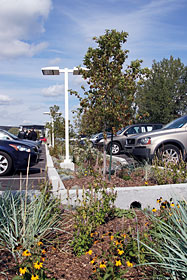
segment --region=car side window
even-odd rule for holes
[[[145,126],[141,126],[141,131],[142,133],[146,133],[147,131],[146,132],[146,127]]]
[[[135,127],[130,127],[126,132],[127,135],[131,134],[135,134],[140,133],[139,131],[140,127],[138,126],[133,126]]]
[[[149,132],[153,130],[153,126],[147,126],[147,131]]]

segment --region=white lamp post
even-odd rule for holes
[[[74,170],[74,164],[71,160],[69,156],[69,122],[68,103],[68,75],[69,73],[73,73],[75,75],[80,75],[80,72],[78,68],[70,69],[67,68],[61,69],[58,67],[46,67],[41,69],[44,76],[45,75],[60,75],[60,73],[64,73],[65,75],[65,148],[66,154],[64,162],[61,163],[61,167],[64,168],[68,168],[72,170]]]

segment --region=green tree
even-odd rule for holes
[[[13,127],[9,129],[8,132],[9,132],[17,136],[19,132],[19,128]]]
[[[164,59],[159,62],[153,61],[152,68],[149,76],[139,87],[136,96],[136,102],[138,114],[147,116],[141,119],[144,121],[166,123],[186,113],[187,113],[187,67],[183,64],[179,58],[175,60],[171,55],[170,59]]]
[[[141,69],[141,61],[137,60],[133,62],[123,70],[123,65],[128,56],[128,50],[123,49],[123,44],[127,41],[128,33],[124,32],[118,32],[115,30],[106,30],[105,34],[99,37],[94,37],[93,40],[97,43],[98,47],[94,48],[90,47],[87,52],[84,58],[83,63],[89,71],[79,69],[85,80],[86,78],[88,84],[87,88],[82,87],[84,91],[84,98],[80,97],[76,92],[71,92],[76,94],[80,99],[80,107],[78,110],[79,117],[82,116],[82,133],[88,134],[101,131],[105,133],[109,128],[114,133],[120,128],[131,122],[134,114],[133,105],[134,99],[134,95],[136,91],[137,79],[141,79],[141,74],[145,74],[146,71]]]
[[[59,106],[55,105],[49,108],[50,111],[50,115],[53,120],[54,124],[54,135],[55,139],[58,138],[65,138],[65,120],[63,116],[62,118],[62,114],[59,111]],[[52,124],[51,122],[47,122],[45,127],[49,129],[50,135],[52,135]],[[72,125],[69,122],[70,133],[69,131],[70,136],[74,136],[72,135],[74,134]]]

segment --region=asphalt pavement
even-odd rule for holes
[[[29,190],[33,190],[32,189],[36,190],[40,189],[40,187],[41,183],[45,181],[47,177],[46,159],[46,155],[45,146],[43,143],[41,146],[42,153],[40,155],[40,159],[38,163],[34,166],[29,169],[29,173],[27,177],[27,170],[21,170],[17,171],[13,174],[11,174],[7,176],[0,176],[0,191],[11,190],[18,190],[20,189],[25,190],[27,185]]]

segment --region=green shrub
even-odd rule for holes
[[[46,193],[44,192],[37,196],[32,199],[30,199],[24,195],[19,192],[15,194],[8,191],[3,194],[0,198],[0,247],[4,249],[9,251],[17,262],[22,260],[22,256],[20,251],[14,249],[20,246],[24,248],[30,249],[40,238],[45,239],[48,235],[48,234],[54,227],[58,229],[60,218],[59,211],[57,211],[59,204],[58,200],[52,196],[46,200]]]
[[[100,179],[96,179],[93,183],[88,190],[83,190],[82,200],[78,202],[81,204],[76,208],[75,215],[75,223],[74,238],[72,244],[75,255],[80,255],[86,252],[90,247],[92,243],[91,233],[95,230],[97,226],[102,224],[108,221],[115,216],[115,209],[114,202],[116,198],[116,193],[114,193],[113,189],[109,190],[107,188],[107,184]]]
[[[154,226],[152,228],[151,233],[153,242],[152,242],[151,246],[145,245],[147,249],[149,249],[151,253],[153,262],[152,263],[153,265],[157,264],[162,268],[169,273],[170,277],[164,275],[162,279],[166,279],[183,280],[187,279],[187,202],[179,202],[176,206],[172,201],[168,202],[160,202],[161,210],[160,215],[151,217]]]
[[[153,177],[158,185],[165,184],[171,184],[182,183],[187,182],[187,163],[183,161],[181,161],[178,163],[168,163],[165,166],[161,167],[161,164],[157,161],[155,161],[155,164],[152,169],[152,173]]]

